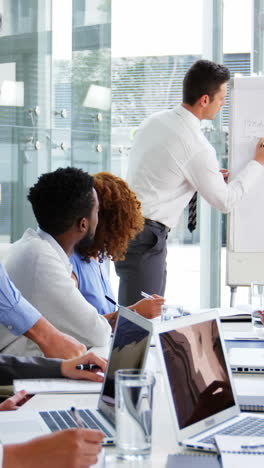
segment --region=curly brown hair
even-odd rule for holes
[[[141,205],[135,194],[124,180],[108,172],[100,172],[93,175],[95,188],[99,199],[99,217],[93,245],[88,250],[78,245],[76,250],[81,256],[83,260],[88,261],[90,257],[98,257],[101,262],[107,257],[115,261],[124,259],[129,240],[133,239],[143,228],[144,224],[144,219],[141,212]]]

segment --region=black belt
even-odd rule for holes
[[[157,221],[152,220],[147,218],[145,218],[145,224],[146,224],[150,226],[157,227],[163,230],[165,230],[165,232],[170,232],[170,228],[165,225],[164,224]]]

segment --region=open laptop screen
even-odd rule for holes
[[[226,365],[220,337],[216,320],[214,319],[191,325],[160,333],[159,336],[169,380],[176,413],[180,429],[200,421],[234,405],[235,403]]]
[[[146,351],[150,337],[150,331],[120,315],[118,321],[112,350],[106,376],[103,390],[100,399],[110,407],[114,408],[115,400],[115,371],[119,369],[142,369],[146,355]]]

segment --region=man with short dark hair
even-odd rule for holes
[[[6,268],[11,279],[27,300],[46,318],[59,330],[73,336],[87,346],[104,346],[110,338],[111,329],[108,321],[97,313],[96,309],[87,302],[76,287],[71,275],[72,268],[68,258],[72,253],[76,244],[81,241],[90,242],[94,235],[98,220],[98,201],[96,192],[93,186],[93,178],[87,173],[78,168],[67,167],[42,175],[34,186],[30,189],[28,198],[31,204],[39,226],[38,230],[27,229],[21,239],[13,244],[9,249],[6,264]],[[33,342],[22,337],[5,348],[5,353],[21,355],[38,355],[38,349]],[[0,327],[0,342],[6,341],[8,332],[5,328]]]
[[[228,171],[220,171],[215,150],[200,130],[200,121],[204,119],[213,120],[225,102],[227,83],[230,76],[227,67],[205,60],[198,60],[187,72],[183,82],[183,103],[174,109],[161,112],[146,119],[138,129],[130,155],[127,181],[141,202],[145,221],[145,228],[129,245],[125,260],[116,263],[116,271],[120,278],[119,291],[119,303],[125,305],[133,303],[140,299],[141,290],[151,294],[164,295],[166,280],[167,235],[170,228],[175,227],[183,211],[197,191],[213,207],[227,214],[242,199],[243,195],[263,177],[264,151],[261,139],[257,146],[254,159],[248,163],[235,179],[226,184],[224,179],[228,176]]]
[[[206,60],[197,60],[187,72],[183,81],[183,103],[193,106],[203,95],[208,95],[210,101],[213,101],[216,93],[218,92],[222,85],[225,85],[230,78],[230,72],[225,66]]]

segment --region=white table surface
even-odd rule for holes
[[[167,402],[163,379],[161,374],[157,368],[155,373],[156,379],[156,384],[154,390],[153,429],[152,438],[152,454],[150,459],[135,463],[121,461],[116,459],[114,447],[106,447],[106,466],[110,468],[121,465],[125,467],[146,467],[161,468],[165,466],[168,453],[174,453],[179,450],[172,428],[172,421],[171,416]],[[99,396],[99,394],[73,394],[69,395],[63,394],[40,394],[34,396],[25,404],[21,407],[20,411],[31,409],[41,410],[62,409],[68,409],[72,406],[79,408],[96,408]],[[150,347],[151,365],[152,370],[155,357],[156,348]]]
[[[148,361],[148,367],[155,371],[157,380],[154,396],[153,423],[152,454],[150,458],[140,462],[125,462],[116,459],[115,451],[115,447],[106,447],[106,467],[111,468],[121,465],[125,467],[134,468],[140,467],[149,468],[160,468],[165,467],[168,454],[182,451],[177,443],[173,428],[172,419],[167,401],[163,378],[160,372],[156,357],[156,349],[151,346]],[[46,394],[44,395],[37,395],[30,399],[20,410],[21,411],[28,409],[44,410],[55,409],[68,409],[72,406],[79,408],[96,408],[99,394],[76,394],[66,395]],[[254,389],[254,394],[263,394],[264,382],[264,376],[258,375],[235,375],[234,377],[236,388],[241,391],[241,387],[244,389]],[[224,330],[237,330],[250,331],[251,327],[251,323],[237,322],[225,322],[223,325]],[[100,354],[105,356],[105,351]]]

